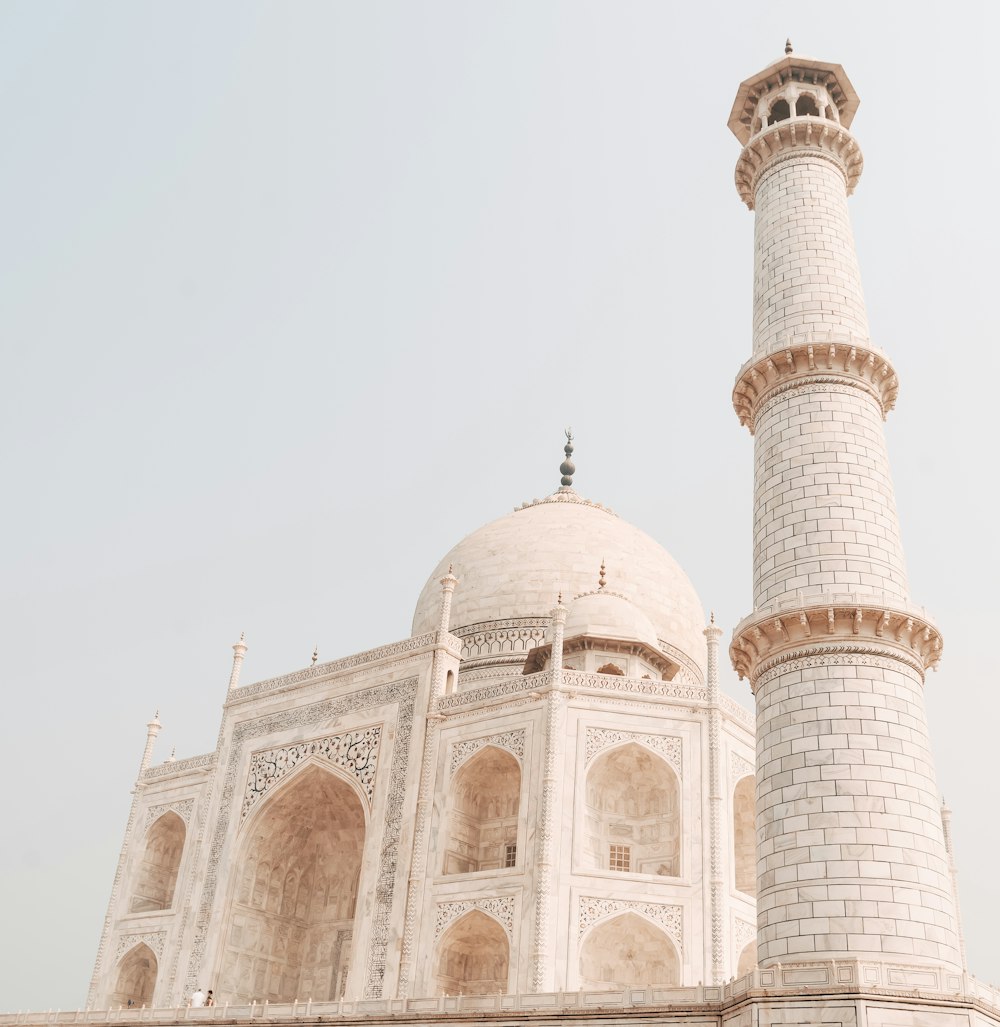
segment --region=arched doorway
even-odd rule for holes
[[[735,888],[749,895],[756,895],[755,836],[755,779],[751,774],[740,779],[735,788],[733,796],[733,835]]]
[[[671,941],[665,933],[640,916],[632,913],[625,913],[594,927],[587,936],[581,949],[580,960],[581,985],[586,988],[610,990],[626,987],[674,987],[680,985],[680,972],[678,955]]]
[[[111,1005],[127,1007],[130,1001],[137,1007],[151,1006],[154,992],[158,968],[156,956],[147,945],[140,943],[128,951],[120,963],[116,986],[111,999]]]
[[[753,971],[757,964],[757,944],[755,940],[746,945],[740,954],[737,969],[736,976],[741,977]]]
[[[149,829],[143,856],[138,868],[129,908],[132,913],[171,908],[186,834],[185,823],[175,812],[167,812],[157,819]]]
[[[593,762],[586,779],[586,830],[584,865],[594,868],[624,872],[678,876],[680,872],[680,791],[676,774],[663,759],[635,742],[605,752]]]
[[[483,748],[465,763],[454,777],[443,872],[448,875],[517,866],[518,817],[521,782],[520,765],[515,757],[506,751],[490,745]]]
[[[346,980],[366,828],[364,809],[356,789],[338,775],[314,763],[294,772],[268,799],[245,829],[229,910],[217,992],[220,999],[235,1002],[263,1001],[290,1002],[297,999],[322,1001],[342,997]]]
[[[466,914],[448,928],[439,943],[436,980],[438,995],[473,995],[506,994],[509,986],[509,942],[505,931],[497,921],[477,909]]]

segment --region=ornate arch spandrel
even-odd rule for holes
[[[219,865],[229,836],[231,819],[239,816],[239,781],[247,743],[256,738],[292,728],[327,724],[348,713],[394,705],[397,710],[392,756],[385,787],[386,813],[381,835],[382,844],[374,891],[375,904],[370,917],[370,939],[362,981],[364,998],[381,998],[388,950],[405,792],[418,677],[413,677],[372,686],[340,696],[235,723],[227,762],[221,776],[221,794],[214,832],[206,842],[208,850],[201,904],[198,908],[185,986],[189,991],[196,987],[208,944],[219,874]]]
[[[596,757],[608,749],[626,743],[633,742],[646,748],[666,761],[676,773],[678,778],[682,778],[682,739],[676,736],[658,735],[597,727],[586,727],[585,765],[589,766]]]

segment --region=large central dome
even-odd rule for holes
[[[626,595],[651,621],[663,649],[686,658],[681,661],[702,671],[704,664],[704,611],[689,579],[669,553],[653,539],[606,508],[582,498],[573,489],[565,487],[545,499],[528,504],[468,535],[442,558],[422,590],[413,619],[414,636],[437,628],[441,590],[439,581],[451,565],[459,581],[454,594],[450,626],[453,633],[462,636],[517,626],[518,621],[545,623],[560,591],[568,604],[578,594],[592,592],[597,586],[600,563],[605,560],[609,588]]]

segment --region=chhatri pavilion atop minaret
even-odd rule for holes
[[[616,1025],[633,1018],[682,1024],[981,1027],[1000,1024],[1000,995],[967,974],[948,825],[931,757],[923,688],[942,653],[941,633],[910,596],[883,425],[900,387],[899,372],[870,334],[847,205],[864,165],[852,127],[860,100],[842,66],[798,55],[788,44],[781,58],[741,83],[728,124],[739,141],[736,190],[754,215],[752,346],[731,393],[736,414],[754,438],[752,604],[732,635],[728,655],[754,695],[753,715],[719,692],[720,627],[706,613],[689,578],[658,541],[578,490],[569,432],[557,488],[468,534],[436,563],[416,601],[410,637],[263,681],[243,683],[248,641],[238,641],[215,752],[153,764],[158,717],[149,724],[84,1019],[134,1021],[501,1020],[505,1023],[581,1019]],[[215,1007],[187,1008],[198,989],[214,991]],[[55,1023],[59,1016],[24,1014],[16,1022]]]

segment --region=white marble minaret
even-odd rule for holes
[[[736,412],[755,438],[753,613],[736,628],[730,652],[736,669],[751,682],[757,709],[757,853],[758,959],[762,966],[812,959],[858,958],[961,969],[960,940],[923,699],[924,675],[939,659],[942,639],[933,624],[910,600],[882,422],[896,399],[897,373],[870,337],[846,202],[863,169],[860,148],[849,130],[859,99],[840,65],[799,57],[788,46],[784,57],[742,83],[728,124],[743,146],[736,168],[737,191],[755,215],[753,354],[738,374],[733,396]]]

